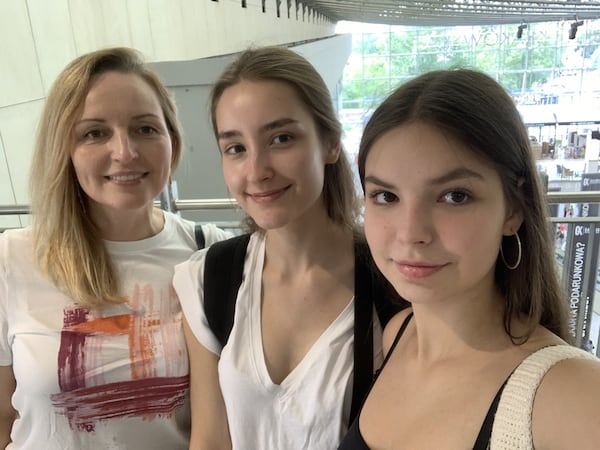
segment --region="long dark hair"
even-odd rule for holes
[[[398,87],[375,111],[366,125],[360,145],[358,161],[360,178],[364,188],[365,162],[373,143],[384,133],[399,126],[415,122],[429,124],[456,138],[472,151],[492,164],[501,178],[505,199],[510,207],[522,211],[524,219],[518,232],[522,245],[522,261],[516,269],[510,271],[498,256],[494,278],[505,299],[504,327],[514,341],[525,342],[539,323],[567,341],[571,340],[566,327],[566,301],[562,293],[554,260],[553,244],[546,216],[547,206],[530,147],[527,130],[512,99],[502,86],[486,74],[473,70],[459,69],[435,71],[424,74]],[[528,329],[524,335],[516,336],[511,329],[511,319],[518,315],[528,317]],[[515,237],[509,236],[501,243],[506,252],[514,255]]]

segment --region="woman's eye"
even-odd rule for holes
[[[373,199],[374,203],[384,205],[384,204],[388,204],[396,201],[397,200],[397,196],[387,191],[378,191],[380,192],[375,192],[369,195]]]
[[[443,201],[450,204],[463,204],[469,201],[471,197],[468,193],[461,191],[451,191],[444,194],[442,198]]]
[[[273,142],[275,144],[284,144],[289,142],[293,139],[291,135],[287,134],[281,134],[274,137]]]
[[[231,145],[224,148],[223,153],[225,154],[232,155],[236,155],[245,151],[244,147],[240,145]]]
[[[86,140],[94,140],[99,139],[105,136],[105,134],[102,130],[96,129],[92,129],[94,130],[89,130],[84,133],[83,135],[83,139]]]
[[[151,126],[143,126],[139,128],[139,132],[142,134],[147,135],[153,134],[157,132],[156,128],[155,128]]]

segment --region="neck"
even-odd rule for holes
[[[504,303],[502,297],[495,290],[484,298],[480,296],[468,296],[450,301],[444,300],[444,304],[421,304],[413,305],[414,319],[416,326],[416,358],[424,363],[455,358],[468,353],[495,352],[502,351],[512,344],[509,337],[504,329],[503,317],[504,311]]]
[[[313,224],[305,226],[301,229],[288,227],[266,231],[266,245],[265,256],[268,266],[284,273],[302,273],[317,265],[324,266],[336,265],[337,261],[343,258],[351,257],[353,239],[352,231],[340,225],[334,224],[329,220],[324,224]]]
[[[106,213],[93,215],[93,220],[100,232],[100,235],[103,239],[113,241],[135,241],[145,239],[153,236],[159,233],[164,227],[164,214],[162,210],[153,207],[132,211],[131,210],[124,212],[120,211],[116,214],[110,214]]]

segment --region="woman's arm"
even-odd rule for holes
[[[577,359],[571,359],[560,362],[549,371],[544,378],[535,396],[532,418],[532,434],[535,448],[546,449],[567,449],[590,450],[600,448],[600,361],[596,361]]]
[[[190,363],[190,394],[192,421],[192,426],[190,446],[190,450],[231,450],[232,446],[228,426],[226,410],[219,383],[217,369],[219,357],[205,348],[195,337],[184,317],[183,328],[187,345]]]
[[[12,368],[12,366],[0,366],[0,448],[3,449],[10,443],[10,434],[16,413],[12,406],[11,398],[15,390],[16,384]]]

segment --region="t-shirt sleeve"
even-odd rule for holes
[[[6,253],[7,239],[6,235],[0,234],[0,365],[5,366],[12,365],[12,352],[9,341],[8,334],[8,300],[7,269],[5,258],[6,258]]]
[[[234,236],[234,234],[230,232],[224,230],[220,228],[213,224],[203,224],[202,228],[205,238],[206,247],[207,247],[214,243],[219,241],[228,239]]]
[[[191,330],[198,341],[207,349],[215,354],[220,355],[222,347],[209,326],[204,309],[203,280],[205,256],[207,249],[195,252],[186,262],[176,265],[174,270],[173,285],[179,299],[184,316]]]

